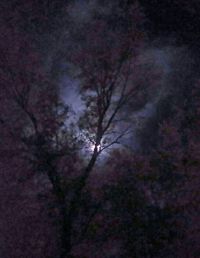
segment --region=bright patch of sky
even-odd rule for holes
[[[136,132],[138,129],[142,128],[146,121],[150,118],[155,114],[157,104],[160,99],[166,96],[168,88],[168,80],[171,69],[171,57],[167,49],[157,49],[153,48],[145,51],[141,54],[139,58],[139,62],[141,65],[141,69],[145,69],[146,65],[153,65],[154,69],[161,69],[161,76],[159,85],[159,89],[155,91],[153,97],[146,103],[144,107],[137,111],[132,114],[129,121],[132,125],[132,130],[131,134],[127,134],[122,141],[125,144],[130,144],[136,148],[138,147]],[[63,75],[60,80],[61,97],[64,103],[65,103],[71,107],[72,113],[70,117],[70,122],[76,122],[81,115],[85,108],[85,103],[81,100],[81,96],[79,91],[80,87],[80,81],[72,76],[68,75]],[[124,129],[124,126],[119,124],[118,127],[119,132]],[[88,145],[89,151],[91,151],[94,146],[91,144]]]
[[[79,92],[80,84],[78,79],[74,79],[66,75],[60,79],[60,88],[61,98],[63,102],[70,106],[70,107],[74,113],[75,117],[79,117],[83,111],[84,107],[84,104],[82,100]]]

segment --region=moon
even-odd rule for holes
[[[92,150],[92,153],[95,149],[95,144],[90,144],[89,148],[91,152]],[[98,145],[97,148],[98,151],[100,151],[101,147],[101,145]]]

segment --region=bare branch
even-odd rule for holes
[[[115,144],[120,144],[119,140],[121,139],[126,135],[132,132],[132,130],[130,131],[129,129],[131,128],[129,127],[125,130],[115,138],[112,142],[100,149],[99,153],[100,151],[100,153],[106,149],[107,149]]]

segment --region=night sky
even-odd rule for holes
[[[156,124],[163,119],[169,108],[166,104],[167,100],[165,98],[169,87],[176,87],[174,81],[181,80],[180,76],[183,75],[181,83],[184,81],[189,85],[191,81],[195,81],[198,75],[200,62],[199,29],[200,23],[199,12],[200,6],[197,1],[193,1],[189,8],[187,1],[154,1],[156,0],[145,1],[141,0],[140,2],[142,11],[144,12],[144,21],[143,28],[147,36],[147,38],[144,49],[141,53],[139,62],[145,65],[145,63],[153,63],[157,68],[162,70],[162,75],[160,79],[160,97],[158,97],[156,93],[152,100],[151,98],[140,110],[133,114],[134,117],[142,118],[142,122],[143,126],[138,128],[144,135],[149,135],[145,137],[154,139],[153,131],[155,131]],[[69,11],[69,17],[75,22],[75,26],[80,26],[91,19],[95,8],[99,8],[100,12],[107,12],[105,7],[101,9],[98,6],[97,2],[93,1],[88,4],[86,1],[78,1],[70,6]],[[75,113],[83,107],[77,94],[77,81],[74,82],[74,87],[71,87],[68,80],[73,84],[73,79],[66,78],[66,80],[62,80],[61,84],[66,85],[69,99],[74,100],[73,102]],[[136,136],[134,132],[131,142],[132,142],[132,146],[138,147],[138,140],[141,136]],[[137,130],[137,125],[134,125],[133,131]],[[131,1],[127,1],[127,6],[131,5]],[[155,107],[159,105],[159,110]],[[69,97],[70,91],[72,95]],[[142,143],[145,140],[141,139]]]
[[[200,0],[50,0],[5,0],[0,2],[0,210],[0,258],[196,258],[200,257],[199,241],[200,237],[200,198],[200,126]]]

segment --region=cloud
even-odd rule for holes
[[[88,0],[90,1],[82,0],[78,0],[76,1],[68,7],[68,14],[74,23],[79,24],[83,24],[89,22],[92,18],[94,14],[95,13],[107,15],[110,13],[111,9],[111,7],[113,3],[106,3],[106,5],[101,4],[96,0]]]

